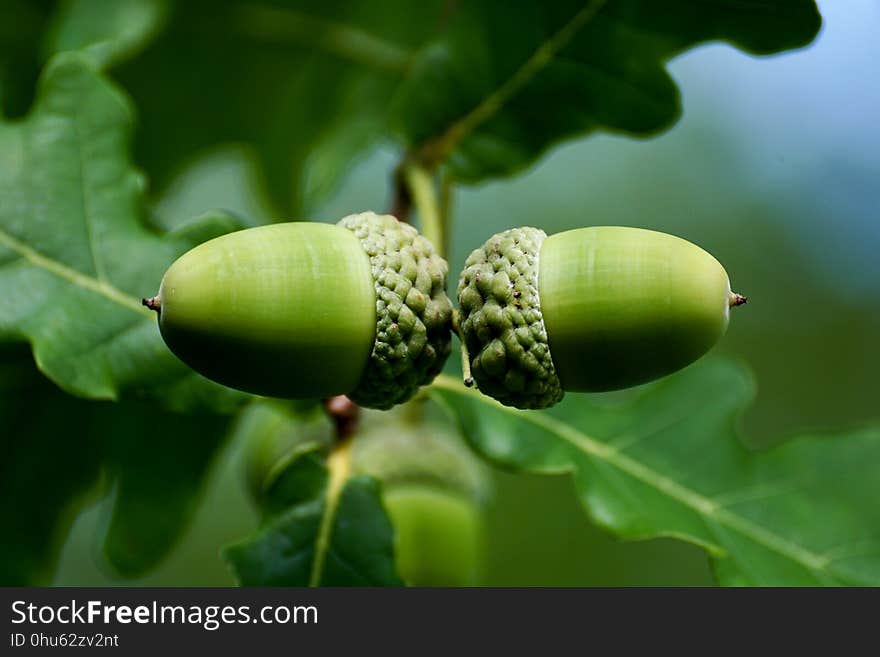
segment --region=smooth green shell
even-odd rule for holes
[[[636,385],[672,373],[697,359],[717,342],[727,328],[731,295],[727,273],[714,257],[688,241],[655,231],[621,227],[590,227],[563,232],[549,237],[536,228],[513,229],[495,235],[469,257],[459,283],[462,332],[475,381],[481,390],[505,404],[522,408],[544,408],[560,400],[564,391],[604,391]]]
[[[563,232],[545,239],[540,252],[539,292],[552,355],[565,391],[603,391],[636,385],[670,374],[699,358],[721,338],[728,325],[731,292],[726,271],[712,255],[686,240],[660,232],[626,227],[590,227]]]
[[[464,586],[476,584],[484,564],[486,532],[485,502],[490,493],[490,481],[487,469],[464,444],[461,438],[444,424],[431,421],[409,420],[404,410],[412,412],[412,408],[402,407],[400,414],[379,418],[367,418],[367,426],[354,437],[351,449],[352,473],[372,475],[382,482],[383,500],[395,530],[395,563],[399,574],[408,584],[427,586]]]
[[[160,312],[160,329],[167,344],[179,358],[207,377],[231,387],[261,395],[291,398],[312,398],[346,394],[362,406],[385,409],[408,399],[438,374],[451,350],[451,303],[445,292],[447,265],[428,240],[392,216],[369,212],[345,217],[337,226],[315,223],[278,224],[245,230],[212,240],[181,256],[165,274],[156,303],[147,301]]]
[[[412,486],[394,487],[384,492],[383,499],[395,532],[395,563],[398,574],[409,586],[476,586],[484,568],[486,533],[484,512],[470,500],[444,490]]]
[[[349,392],[360,381],[373,345],[376,328],[375,296],[370,261],[356,236],[349,231],[334,225],[302,222],[274,224],[231,233],[203,243],[181,256],[166,272],[159,291],[159,326],[166,344],[182,360],[203,375],[225,385],[256,394],[288,398],[323,397]]]

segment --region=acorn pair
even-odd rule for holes
[[[173,263],[163,278],[158,295],[143,302],[158,312],[161,334],[172,351],[195,370],[224,385],[260,395],[290,398],[312,398],[346,394],[362,406],[385,409],[409,399],[440,372],[451,350],[453,307],[445,292],[448,264],[415,228],[392,217],[369,212],[345,217],[336,225],[303,222],[268,225],[228,234],[195,247]],[[659,378],[693,362],[714,345],[727,329],[730,307],[745,301],[731,291],[726,271],[712,255],[683,239],[654,231],[620,227],[589,227],[548,236],[539,229],[525,227],[497,233],[469,255],[458,284],[460,311],[458,324],[466,362],[480,391],[517,408],[545,408],[558,402],[566,391],[601,391],[627,387]]]

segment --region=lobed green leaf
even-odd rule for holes
[[[135,143],[137,160],[147,170],[154,185],[161,190],[196,156],[219,144],[242,141],[250,146],[261,164],[262,180],[281,220],[301,220],[333,190],[357,157],[383,137],[388,101],[409,60],[412,49],[433,31],[436,2],[414,3],[401,0],[379,3],[357,0],[343,4],[308,0],[292,3],[189,0],[173,4],[165,32],[139,56],[114,71],[140,109],[142,124]]]
[[[297,445],[281,467],[273,471],[271,485],[262,501],[264,518],[260,528],[243,541],[225,548],[223,552],[241,586],[392,586],[403,584],[394,569],[393,529],[383,506],[378,482],[371,477],[351,474],[347,461],[348,447],[342,447],[325,463],[323,446],[317,443]],[[245,440],[259,440],[264,430],[274,423],[267,417],[259,424],[249,423]]]
[[[240,140],[251,145],[263,164],[266,186],[283,217],[299,220],[333,188],[359,154],[387,136],[396,136],[415,157],[431,165],[446,164],[454,180],[471,183],[516,172],[528,166],[556,143],[600,130],[647,136],[669,128],[681,113],[679,90],[664,67],[675,56],[703,42],[722,40],[753,54],[765,55],[804,46],[815,37],[822,22],[813,0],[758,0],[744,4],[735,0],[654,2],[650,0],[608,0],[502,3],[486,0],[463,3],[350,2],[343,6],[307,0],[295,3],[220,1],[170,4],[164,31],[139,55],[114,71],[142,110],[143,126],[137,141],[137,155],[156,185],[163,188],[187,161],[216,144]],[[113,51],[123,50],[131,40],[118,36]],[[156,21],[142,30],[152,37]],[[126,0],[139,8],[148,0]]]
[[[454,410],[473,447],[495,463],[521,471],[551,474],[570,473],[587,512],[595,522],[621,538],[641,539],[670,535],[706,547],[720,583],[727,585],[877,585],[880,581],[880,506],[873,503],[876,463],[880,455],[880,429],[875,427],[827,436],[803,436],[762,452],[750,452],[736,436],[735,418],[752,398],[755,384],[742,368],[725,361],[710,360],[652,386],[627,404],[606,404],[582,395],[568,395],[560,405],[546,412],[520,411],[503,406],[446,376],[438,381],[434,394]]]
[[[650,136],[671,126],[680,114],[679,91],[664,67],[671,58],[698,44],[721,39],[753,54],[768,54],[807,45],[817,34],[821,22],[813,0],[762,0],[745,5],[729,0],[710,3],[688,0],[660,4],[646,0],[603,0],[505,4],[487,0],[446,6],[442,3],[348,3],[344,9],[314,2],[257,5],[226,0],[207,8],[199,2],[173,4],[166,32],[141,55],[117,72],[144,111],[145,130],[138,144],[139,156],[160,186],[197,152],[221,141],[244,140],[253,144],[264,163],[268,190],[292,219],[334,186],[354,156],[389,132],[402,138],[406,146],[428,163],[447,163],[454,178],[469,183],[523,169],[558,141],[603,130]],[[170,128],[177,131],[175,140],[149,138]],[[227,48],[217,35],[235,38],[236,49]],[[127,40],[118,38],[114,47],[123,48]]]
[[[759,0],[754,2],[683,0],[659,3],[653,0],[606,0],[502,3],[487,0],[461,3],[445,29],[421,47],[396,97],[393,124],[419,158],[430,163],[446,163],[453,178],[470,183],[518,172],[559,141],[603,130],[648,137],[670,127],[681,114],[679,89],[664,67],[671,58],[702,42],[722,40],[754,54],[769,54],[806,45],[817,35],[821,20],[813,0]]]
[[[89,58],[97,68],[110,67],[138,53],[162,28],[168,12],[168,0],[114,0],[110,2],[103,0],[68,0],[61,3],[54,15],[46,35],[45,47],[48,52],[78,51]]]
[[[0,341],[30,341],[38,367],[53,381],[72,394],[95,399],[117,399],[124,394],[157,396],[175,408],[206,406],[225,411],[233,409],[243,396],[204,380],[174,358],[162,342],[153,313],[142,307],[140,299],[154,293],[168,264],[193,244],[184,238],[161,238],[143,224],[143,179],[130,162],[128,144],[132,121],[130,104],[118,89],[96,72],[84,57],[71,53],[57,56],[42,75],[34,108],[24,120],[0,123],[0,282],[6,293],[0,313]]]

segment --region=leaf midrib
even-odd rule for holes
[[[86,160],[84,152],[84,145],[86,141],[83,137],[80,117],[76,116],[72,122],[77,142],[76,151],[79,165],[77,170],[80,192],[80,197],[82,217],[87,231],[87,246],[90,258],[95,271],[95,276],[99,282],[106,282],[106,277],[103,266],[103,258],[96,249],[96,233],[91,206],[91,189],[86,180]]]
[[[44,270],[64,280],[70,284],[100,295],[127,309],[135,312],[144,317],[151,317],[155,314],[143,307],[142,302],[122,291],[106,281],[84,274],[54,259],[41,253],[14,237],[4,230],[0,228],[0,245],[5,246],[29,262],[34,266]]]
[[[333,531],[333,527],[342,491],[351,473],[350,444],[350,439],[338,445],[327,459],[328,480],[322,514],[315,542],[315,555],[312,565],[309,582],[310,587],[320,586],[323,578],[326,556],[330,549]]]
[[[755,522],[720,505],[696,491],[680,484],[642,463],[622,453],[615,448],[595,439],[566,423],[542,413],[533,411],[520,411],[502,405],[472,388],[467,388],[458,380],[446,375],[440,375],[433,381],[436,387],[468,397],[542,428],[558,436],[579,450],[616,468],[693,510],[707,521],[712,521],[738,532],[754,542],[804,567],[831,576],[827,569],[831,559],[801,546]]]
[[[302,42],[345,60],[393,74],[404,74],[409,66],[413,55],[408,50],[356,26],[320,17],[288,7],[284,8],[258,4],[248,4],[239,8],[235,14],[235,27],[240,33],[256,39],[283,44],[287,42]]]
[[[568,20],[564,25],[545,41],[538,46],[532,54],[510,77],[505,80],[472,109],[455,121],[442,133],[425,141],[418,149],[417,159],[436,165],[447,158],[462,140],[506,106],[528,83],[553,61],[558,53],[570,42],[572,38],[596,16],[605,4],[607,0],[588,0],[581,9]]]

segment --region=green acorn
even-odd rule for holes
[[[143,302],[159,313],[159,328],[168,347],[191,368],[222,384],[254,394],[285,398],[315,398],[346,394],[362,406],[385,409],[408,399],[438,374],[451,350],[451,303],[444,291],[448,266],[427,239],[395,217],[368,212],[343,218],[337,225],[304,222],[267,225],[227,234],[195,247],[175,261],[164,275],[158,295]]]
[[[433,420],[414,421],[394,416],[367,423],[352,443],[352,469],[354,473],[368,474],[381,480],[383,501],[395,531],[395,561],[398,573],[407,584],[421,586],[473,586],[479,582],[484,566],[487,535],[485,503],[490,493],[489,475],[486,469],[447,425]]]
[[[565,391],[603,391],[629,387],[659,378],[686,366],[708,351],[726,331],[730,308],[746,302],[745,297],[731,292],[727,272],[712,255],[683,239],[655,231],[623,227],[593,227],[571,230],[548,237],[541,229],[525,227],[499,232],[468,257],[459,281],[460,325],[466,362],[479,389],[507,405],[523,408],[546,408],[561,400]]]
[[[426,586],[466,586],[478,583],[484,567],[487,535],[486,503],[492,493],[489,471],[464,444],[462,438],[441,417],[427,417],[424,401],[416,399],[389,412],[368,411],[363,414],[358,429],[352,434],[349,452],[351,475],[369,475],[381,481],[382,500],[394,530],[394,553],[397,572],[407,584]],[[248,439],[242,449],[247,488],[258,509],[269,515],[281,512],[301,500],[291,496],[303,483],[293,464],[306,453],[331,451],[334,441],[333,427],[319,407],[296,412],[279,402],[250,405],[241,416],[236,428],[237,440]]]

